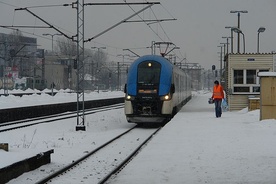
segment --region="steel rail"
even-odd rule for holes
[[[154,132],[138,147],[122,162],[108,174],[99,182],[97,183],[99,184],[103,184],[113,175],[118,172],[124,167],[125,167],[126,164],[127,166],[127,162],[128,164],[130,160],[131,160],[137,155],[144,145],[146,145],[157,132],[163,128],[161,127],[160,127]]]
[[[26,120],[21,121],[13,122],[9,124],[0,125],[0,127],[5,126],[10,126],[15,124],[19,124],[28,123],[28,124],[21,125],[13,127],[0,130],[0,133],[3,132],[9,131],[21,128],[23,128],[36,125],[39,124],[47,123],[51,123],[55,121],[67,119],[73,118],[77,116],[76,113],[78,112],[74,111],[76,112],[72,112],[65,114],[64,113],[58,114],[54,115],[46,116],[39,118],[30,119],[26,121]],[[118,104],[120,105],[113,105],[97,108],[86,109],[85,111],[85,115],[93,114],[94,113],[106,111],[108,110],[122,108],[122,104]],[[31,123],[29,123],[27,122],[33,121],[37,121],[39,120],[43,120],[43,121]],[[56,119],[44,120],[51,118],[55,118]],[[62,114],[63,114],[64,117],[60,117],[61,115]],[[57,118],[54,117],[59,117]]]
[[[65,172],[71,168],[72,168],[84,160],[97,152],[108,145],[121,137],[131,131],[137,127],[137,125],[133,127],[119,135],[105,143],[89,153],[85,155],[79,159],[72,163],[68,165],[54,173],[44,178],[37,182],[35,183],[38,184],[43,184],[60,175]]]

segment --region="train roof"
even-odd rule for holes
[[[165,64],[165,66],[167,65],[171,65],[172,67],[172,63],[170,63],[170,61],[163,57],[158,55],[147,55],[143,56],[134,61],[134,63],[132,63],[137,65],[142,62],[145,61],[151,60],[159,62],[160,64],[164,66]]]

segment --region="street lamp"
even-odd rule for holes
[[[219,43],[223,45],[223,51],[224,49],[223,54],[223,65],[222,69],[225,69],[225,63],[226,49],[226,45],[228,47],[228,43]],[[227,55],[228,53],[228,48],[227,49]]]
[[[41,35],[46,36],[51,36],[52,44],[52,53],[53,51],[53,38],[56,34],[57,35],[61,36],[63,34],[57,33],[53,34],[45,33]]]
[[[133,56],[132,56],[128,54],[118,54],[117,57],[122,57],[122,63],[120,66],[120,62],[117,62],[118,65],[117,66],[118,73],[117,74],[117,82],[118,84],[117,89],[120,90],[120,87],[122,83],[123,85],[122,81],[124,82],[126,81],[126,77],[127,73],[126,71],[126,75],[122,75],[121,72],[121,67],[124,67],[125,65],[125,56],[130,57],[128,58],[133,57]],[[137,56],[134,56],[134,58],[135,57]]]
[[[232,26],[227,26],[224,28],[232,30],[231,31],[231,38],[230,36],[231,40],[231,53],[233,53],[233,32],[232,28],[235,28]]]
[[[139,57],[141,56],[129,49],[123,49],[123,51],[129,51],[135,55],[135,56]]]
[[[106,47],[91,47],[91,49],[97,49],[97,68],[99,65],[99,59],[100,49],[106,49]]]
[[[96,73],[99,68],[99,62],[100,58],[99,53],[100,55],[100,49],[106,49],[106,47],[91,47],[91,49],[97,49],[97,61],[96,66],[97,68],[94,74],[93,68],[94,69],[93,67],[92,70],[92,77],[95,75],[96,77]],[[98,87],[98,94],[99,92],[99,85]]]
[[[233,37],[223,37],[221,38],[226,38],[227,42],[226,40],[227,47],[226,50],[226,54],[224,55],[228,54],[228,47],[229,43],[228,39]]]
[[[221,48],[220,55],[220,81],[221,83],[222,73],[222,47],[224,46],[220,45],[221,46],[216,46]]]
[[[122,61],[124,65],[125,56],[132,57],[128,54],[118,54],[117,57],[121,57],[122,55]]]
[[[238,27],[240,30],[240,13],[248,13],[248,11],[246,10],[239,11],[233,10],[229,12],[232,13],[237,13],[238,15]],[[240,36],[238,32],[237,45],[237,50],[238,54],[240,50],[239,44],[240,46]]]
[[[245,53],[245,37],[242,31],[238,28],[232,28],[231,30],[239,34],[242,34],[243,36],[243,40],[244,52],[242,53]],[[239,52],[238,51],[238,53],[239,53]]]
[[[223,57],[226,53],[226,44],[228,43],[221,43],[219,44],[223,45]]]
[[[257,53],[259,53],[259,35],[260,33],[265,31],[265,27],[261,27],[258,29],[258,33],[257,44]]]

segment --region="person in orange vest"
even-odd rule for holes
[[[214,84],[212,98],[214,100],[215,108],[215,113],[217,118],[221,117],[222,111],[221,105],[222,101],[224,98],[224,94],[223,87],[221,86],[217,80],[213,82],[215,83]]]

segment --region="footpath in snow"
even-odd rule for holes
[[[197,93],[182,109],[151,141],[114,179],[108,183],[117,184],[127,183],[138,184],[144,183],[157,184],[167,183],[178,184],[183,184],[210,183],[214,184],[229,183],[246,183],[250,184],[255,183],[264,183],[269,184],[276,183],[276,120],[270,120],[259,121],[259,110],[247,112],[247,109],[237,112],[223,112],[222,118],[215,118],[214,105],[206,103],[211,94],[201,94]]]

